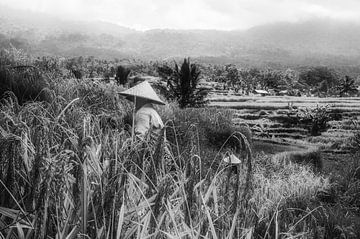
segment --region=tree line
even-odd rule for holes
[[[199,71],[197,78],[219,83],[223,90],[232,90],[241,94],[248,95],[256,90],[262,90],[269,91],[273,94],[284,94],[292,96],[298,96],[302,95],[326,97],[327,96],[350,96],[358,94],[357,88],[360,82],[360,76],[356,79],[348,75],[341,74],[332,68],[321,66],[308,67],[297,70],[292,69],[278,70],[274,69],[246,68],[240,68],[233,64],[221,65],[205,65],[200,63],[192,64],[193,71]],[[124,62],[123,60],[115,59],[111,61],[107,60],[101,60],[94,57],[78,57],[62,59],[51,57],[46,57],[38,58],[35,62],[36,65],[45,70],[54,72],[58,75],[64,75],[64,69],[67,70],[67,77],[84,78],[89,78],[98,77],[108,80],[113,76],[118,84],[126,84],[129,76],[146,75],[161,77],[164,81],[168,81],[166,74],[174,74],[178,70],[185,69],[185,66],[189,60],[183,62],[184,67],[179,67],[176,62],[164,61],[154,61],[146,62],[133,60]]]
[[[275,94],[283,93],[283,94],[296,96],[305,95],[310,96],[312,95],[325,97],[328,96],[351,96],[358,93],[357,86],[358,82],[353,78],[348,75],[342,75],[333,69],[328,67],[320,66],[305,68],[298,70],[289,69],[283,70],[248,68],[239,68],[231,64],[221,66],[211,66],[207,69],[210,73],[210,79],[217,82],[221,83],[225,90],[233,90],[247,95],[257,89],[271,91]]]
[[[297,70],[290,69],[282,70],[250,68],[243,69],[231,64],[225,65],[206,65],[199,63],[191,63],[189,58],[185,59],[179,66],[177,62],[156,61],[146,62],[114,59],[113,61],[101,60],[91,57],[78,57],[70,58],[48,57],[28,58],[17,51],[10,52],[1,51],[1,67],[8,70],[2,70],[5,79],[11,79],[12,85],[18,85],[16,78],[20,78],[38,71],[43,73],[52,78],[60,78],[64,79],[71,78],[98,78],[109,81],[110,77],[119,85],[126,85],[131,75],[133,81],[138,76],[148,75],[160,78],[159,83],[155,86],[167,100],[177,102],[181,108],[190,107],[200,107],[207,103],[207,95],[210,89],[205,87],[200,81],[208,81],[215,82],[225,90],[232,90],[241,94],[247,95],[258,89],[269,91],[275,94],[295,95],[338,96],[342,97],[358,94],[357,83],[354,78],[347,75],[342,76],[333,69],[326,67],[314,67]],[[46,84],[40,84],[39,90]],[[2,90],[14,88],[9,86]],[[35,77],[26,77],[32,79]]]

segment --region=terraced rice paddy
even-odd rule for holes
[[[352,136],[354,132],[354,129],[358,127],[357,123],[360,118],[360,97],[344,98],[295,97],[287,96],[240,96],[234,95],[228,96],[216,94],[210,98],[211,106],[229,108],[234,110],[235,117],[234,124],[246,123],[251,127],[256,141],[255,146],[255,150],[264,149],[265,152],[292,151],[298,147],[315,146],[330,146],[337,141],[343,141]],[[328,106],[331,113],[334,119],[329,122],[330,127],[327,131],[316,137],[310,135],[308,130],[302,125],[296,122],[296,115],[292,112],[299,108],[311,108],[317,106]],[[271,145],[272,142],[277,144]]]
[[[360,97],[329,98],[309,97],[278,96],[268,96],[264,97],[258,96],[235,96],[237,95],[225,96],[213,95],[210,99],[212,105],[226,107],[236,109],[260,109],[269,110],[288,109],[291,104],[293,108],[302,107],[313,107],[317,105],[329,105],[335,109],[344,110],[354,109],[360,111]]]

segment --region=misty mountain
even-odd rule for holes
[[[353,23],[328,20],[315,20],[299,23],[277,23],[259,26],[242,31],[192,30],[180,30],[158,29],[146,31],[138,31],[107,22],[93,22],[65,20],[43,14],[0,7],[0,47],[7,47],[11,45],[24,49],[36,55],[53,54],[67,56],[91,55],[104,58],[124,58],[129,57],[147,59],[162,59],[191,57],[200,59],[205,62],[218,63],[235,63],[247,65],[311,65],[315,64],[338,65],[360,65],[360,25]]]
[[[136,32],[135,30],[107,22],[97,21],[78,21],[62,19],[47,14],[22,10],[17,10],[4,6],[0,4],[0,29],[2,33],[15,34],[24,34],[24,32],[32,32],[38,34],[37,39],[40,39],[49,35],[67,33],[74,33],[87,34],[91,35],[95,33],[98,34],[109,34],[114,36],[127,34]]]
[[[360,25],[352,23],[340,22],[328,20],[314,20],[301,23],[281,23],[256,27],[247,31],[248,38],[252,41],[263,44],[267,43],[281,48],[287,50],[298,53],[304,52],[313,53],[319,53],[341,55],[340,54],[358,56],[360,53]]]

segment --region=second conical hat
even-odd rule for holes
[[[227,162],[225,163],[234,164],[241,164],[242,162],[240,159],[233,154],[228,155],[227,157],[223,158],[223,161]]]
[[[145,81],[135,86],[124,91],[119,93],[121,95],[127,96],[133,98],[131,97],[137,98],[135,97],[146,99],[153,103],[165,105],[165,104],[158,96],[151,86],[147,81]]]

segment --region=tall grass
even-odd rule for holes
[[[1,102],[0,119],[0,234],[2,238],[235,238],[269,238],[310,234],[313,221],[305,220],[312,212],[304,210],[293,216],[282,217],[284,211],[291,214],[295,204],[289,203],[297,200],[305,204],[313,199],[318,190],[328,188],[327,180],[314,174],[308,167],[299,165],[275,164],[265,155],[252,155],[250,133],[245,126],[241,129],[233,127],[231,123],[231,111],[218,112],[213,109],[197,109],[181,110],[175,107],[165,107],[161,113],[166,122],[164,136],[155,144],[145,141],[134,141],[125,126],[127,115],[131,114],[131,106],[115,94],[122,88],[95,82],[59,79],[50,83],[55,98],[50,102],[35,102],[19,105],[11,93]],[[227,164],[221,160],[224,151],[232,151],[242,159],[243,163],[237,166]]]

